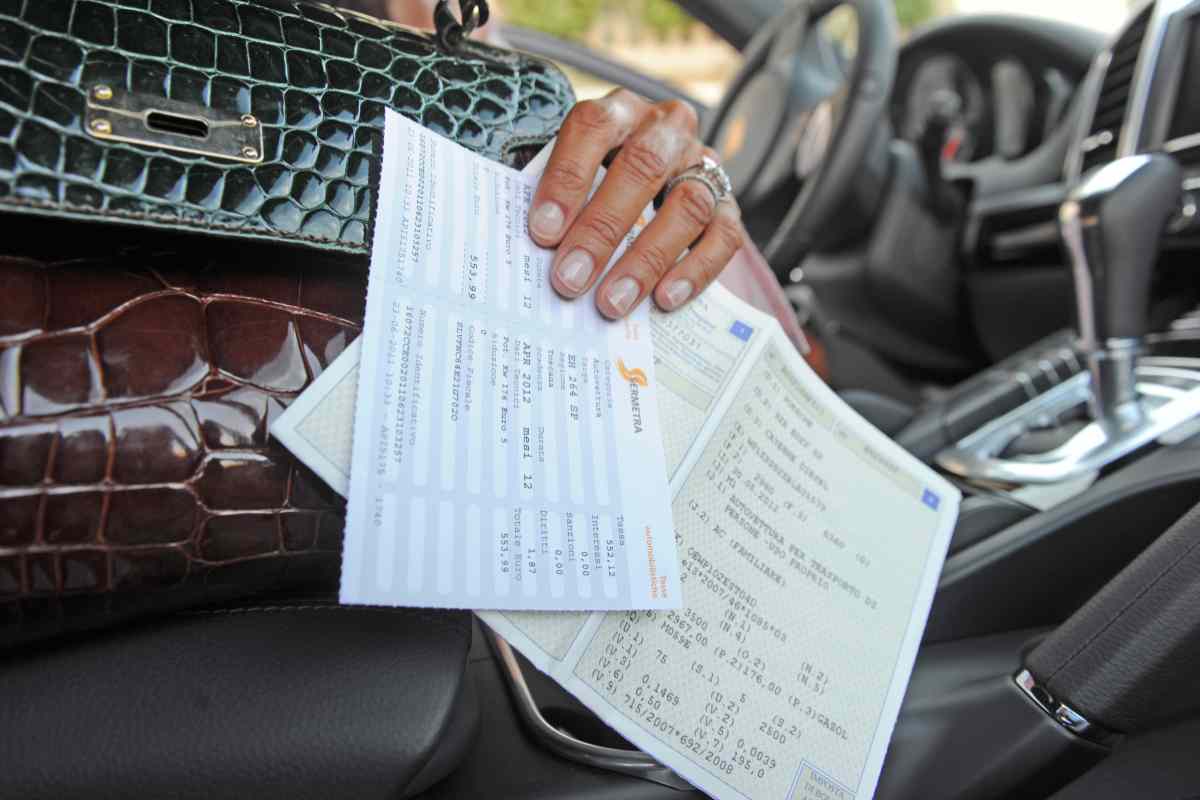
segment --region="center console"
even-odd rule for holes
[[[1194,112],[1200,61],[1200,1],[1159,0],[1143,4],[1097,59],[1081,92],[1082,111],[1063,174],[1068,184],[987,200],[973,229],[995,251],[988,267],[1020,266],[1020,249],[1039,243],[1064,247],[1071,270],[1077,329],[1051,336],[945,393],[896,437],[910,450],[956,478],[966,498],[926,628],[923,647],[889,753],[878,796],[889,798],[980,796],[1081,797],[1185,794],[1200,774],[1192,758],[1163,769],[1163,752],[1194,752],[1195,736],[1169,727],[1182,719],[1194,722],[1200,702],[1194,666],[1200,656],[1195,546],[1200,520],[1200,309],[1163,323],[1195,300],[1197,283],[1190,261],[1200,244],[1196,192],[1200,191],[1200,118]],[[1176,773],[1155,788],[1130,780],[1129,759],[1141,743],[1155,774]],[[995,526],[974,524],[975,508],[1006,508]],[[1014,316],[993,327],[1030,330],[1032,324]],[[1156,280],[1155,326],[1148,325],[1152,280]],[[1092,769],[1097,780],[1071,782]],[[1105,760],[1115,766],[1106,772],[1092,766]],[[1012,522],[1014,505],[1025,514]]]
[[[1059,211],[1062,236],[1071,259],[1080,332],[1078,345],[1071,348],[1071,365],[1087,367],[1055,386],[1030,393],[1026,401],[938,452],[935,458],[940,467],[965,479],[1020,484],[1055,484],[1100,470],[1195,418],[1200,409],[1200,361],[1145,357],[1146,311],[1158,240],[1179,202],[1180,170],[1174,159],[1163,155],[1138,155],[1114,161],[1096,171],[1071,192]]]
[[[1147,546],[1200,497],[1200,329],[1196,314],[1185,315],[1164,332],[1147,333],[1146,311],[1158,240],[1179,205],[1181,177],[1178,165],[1166,155],[1140,155],[1118,159],[1090,173],[1067,196],[1058,215],[1073,274],[1079,330],[1057,333],[961,384],[924,409],[896,438],[907,449],[955,477],[967,497],[925,636],[929,642],[1057,623],[1076,609]]]

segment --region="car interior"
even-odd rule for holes
[[[1154,0],[1136,5],[1114,35],[1018,14],[949,15],[901,37],[891,1],[679,0],[683,9],[742,52],[743,62],[718,104],[699,107],[705,139],[723,157],[751,236],[790,297],[831,386],[863,416],[960,487],[964,500],[877,792],[877,798],[1185,798],[1200,791],[1200,510],[1200,350],[1200,0]],[[663,799],[694,795],[688,783],[634,748],[470,615],[340,607],[325,596],[209,606],[0,654],[0,797],[253,797]],[[598,75],[656,100],[682,96],[680,90],[577,45],[509,25],[499,31],[509,45]]]

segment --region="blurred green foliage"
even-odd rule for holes
[[[936,0],[895,0],[895,6],[897,17],[901,27],[907,30],[935,16],[937,9]]]
[[[538,30],[566,39],[581,39],[597,20],[603,5],[602,0],[506,0],[502,5],[504,19],[514,24]]]
[[[690,16],[672,0],[645,0],[641,2],[634,2],[629,4],[635,7],[629,10],[635,14],[640,12],[640,21],[660,39],[686,31],[694,22]]]
[[[505,0],[501,5],[504,16],[511,23],[535,29],[566,39],[581,39],[604,14],[613,14],[626,17],[637,27],[644,28],[659,39],[685,32],[694,23],[688,14],[671,0],[554,0]]]
[[[578,40],[584,37],[602,16],[610,14],[625,16],[636,27],[640,27],[659,39],[685,34],[694,23],[687,13],[672,0],[571,0],[504,0],[501,5],[504,16],[511,23],[539,30],[565,39]],[[895,0],[896,13],[902,28],[906,30],[934,16],[937,11],[937,0]]]

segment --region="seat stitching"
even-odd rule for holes
[[[1118,610],[1114,614],[1108,621],[1089,637],[1055,669],[1044,679],[1047,683],[1057,676],[1098,639],[1116,624],[1140,600],[1155,587],[1200,545],[1200,540],[1195,540],[1185,548],[1184,552],[1166,566],[1148,583]],[[1191,512],[1179,521],[1185,528],[1196,527],[1190,518],[1195,517],[1195,522],[1200,522],[1200,508]]]

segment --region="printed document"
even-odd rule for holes
[[[872,796],[913,664],[958,510],[959,491],[858,416],[811,372],[776,323],[715,284],[688,306],[671,314],[649,314],[658,410],[681,566],[682,609],[591,612],[478,611],[480,618],[626,738],[715,798],[868,798]],[[271,429],[301,458],[344,494],[351,458],[349,445],[360,356],[356,345],[341,356]]]
[[[399,115],[388,112],[361,352],[340,597],[346,603],[496,609],[668,609],[680,606],[679,570],[662,449],[647,310],[612,325],[589,302],[563,303],[549,284],[551,255],[528,237],[526,222],[537,178],[485,159]]]

